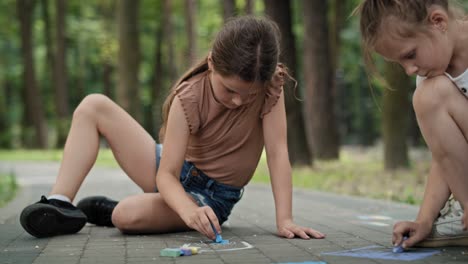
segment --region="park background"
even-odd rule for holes
[[[402,68],[376,57],[375,62],[379,74],[371,76],[367,73],[360,48],[359,17],[352,14],[360,0],[172,0],[1,0],[0,5],[0,126],[0,161],[60,161],[74,109],[85,96],[92,93],[106,94],[129,112],[156,140],[161,122],[161,106],[172,84],[193,64],[206,56],[216,33],[228,18],[238,15],[268,16],[277,22],[282,34],[282,59],[298,82],[297,90],[291,83],[285,87],[290,160],[293,166],[293,182],[296,187],[417,204],[421,201],[431,156],[419,131],[411,105],[411,98],[415,88],[415,79],[406,76]],[[0,175],[0,207],[12,198],[18,187],[13,173],[2,171]],[[117,166],[104,140],[96,166]],[[266,161],[263,156],[252,182],[269,183]],[[457,6],[465,11],[468,5],[467,1],[458,1]]]

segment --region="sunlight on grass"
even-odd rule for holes
[[[303,188],[348,195],[359,196],[403,202],[413,204],[419,204],[422,199],[424,188],[425,180],[429,170],[430,155],[426,149],[410,151],[411,165],[409,169],[390,172],[385,171],[383,167],[383,151],[381,147],[364,148],[354,147],[342,147],[340,153],[340,159],[336,161],[315,161],[313,168],[305,167],[293,167],[293,183],[295,187]],[[10,151],[0,150],[0,161],[60,161],[63,153],[59,150],[24,150]],[[270,181],[265,155],[263,155],[252,180],[255,183],[269,183]],[[96,164],[97,166],[118,167],[110,149],[101,148]]]
[[[0,160],[5,161],[56,161],[58,162],[62,160],[63,150],[0,150]],[[100,166],[111,167],[117,167],[118,165],[110,149],[101,148],[97,158],[96,165]]]
[[[297,167],[293,168],[293,185],[297,187],[348,195],[359,196],[403,202],[413,204],[418,204],[421,202],[424,190],[425,180],[429,170],[430,155],[424,150],[415,150],[410,153],[412,163],[410,168],[406,170],[398,170],[391,172],[385,171],[383,165],[383,157],[379,148],[362,149],[352,148],[342,148],[340,155],[340,159],[336,161],[315,161],[314,168],[304,167]],[[262,183],[269,183],[270,181],[268,170],[266,163],[266,158],[263,156],[261,161],[251,182]]]

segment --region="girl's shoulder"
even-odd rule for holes
[[[176,95],[179,99],[181,103],[191,134],[195,134],[199,130],[201,123],[201,110],[203,103],[203,93],[205,89],[207,78],[206,71],[191,77],[187,80],[181,83],[176,89]]]
[[[447,73],[444,74],[465,96],[468,96],[468,69],[466,69],[463,73],[455,77],[454,77]],[[422,81],[426,80],[427,78],[425,77],[417,76],[416,81],[416,86],[418,87]]]
[[[207,71],[200,73],[192,76],[188,79],[179,84],[179,85],[176,89],[176,91],[183,90],[198,90],[197,88],[204,85],[205,78],[207,75]]]

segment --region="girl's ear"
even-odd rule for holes
[[[430,25],[431,25],[435,28],[444,32],[448,29],[449,19],[447,12],[440,8],[430,8],[429,11],[428,21]]]

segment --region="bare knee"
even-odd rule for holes
[[[418,117],[418,119],[428,117],[433,113],[437,111],[442,111],[447,110],[447,106],[453,96],[459,96],[459,91],[450,79],[445,76],[438,76],[423,81],[417,88],[413,96],[413,103],[414,109]]]
[[[75,110],[72,118],[77,118],[84,117],[90,119],[97,120],[98,115],[103,112],[109,106],[112,101],[106,96],[101,94],[90,94],[84,98]]]
[[[442,159],[447,159],[453,152],[447,148],[446,140],[448,135],[454,134],[454,131],[445,126],[442,131],[439,124],[443,123],[452,122],[452,116],[449,110],[451,105],[462,96],[456,86],[445,76],[439,76],[423,81],[417,88],[413,97],[413,105],[421,131],[431,149],[433,159],[439,160]]]
[[[138,231],[138,227],[141,225],[142,219],[138,212],[139,211],[134,208],[138,208],[138,204],[134,204],[134,201],[128,199],[124,199],[118,203],[114,210],[112,214],[112,222],[116,228],[117,228],[123,233],[134,233]]]

